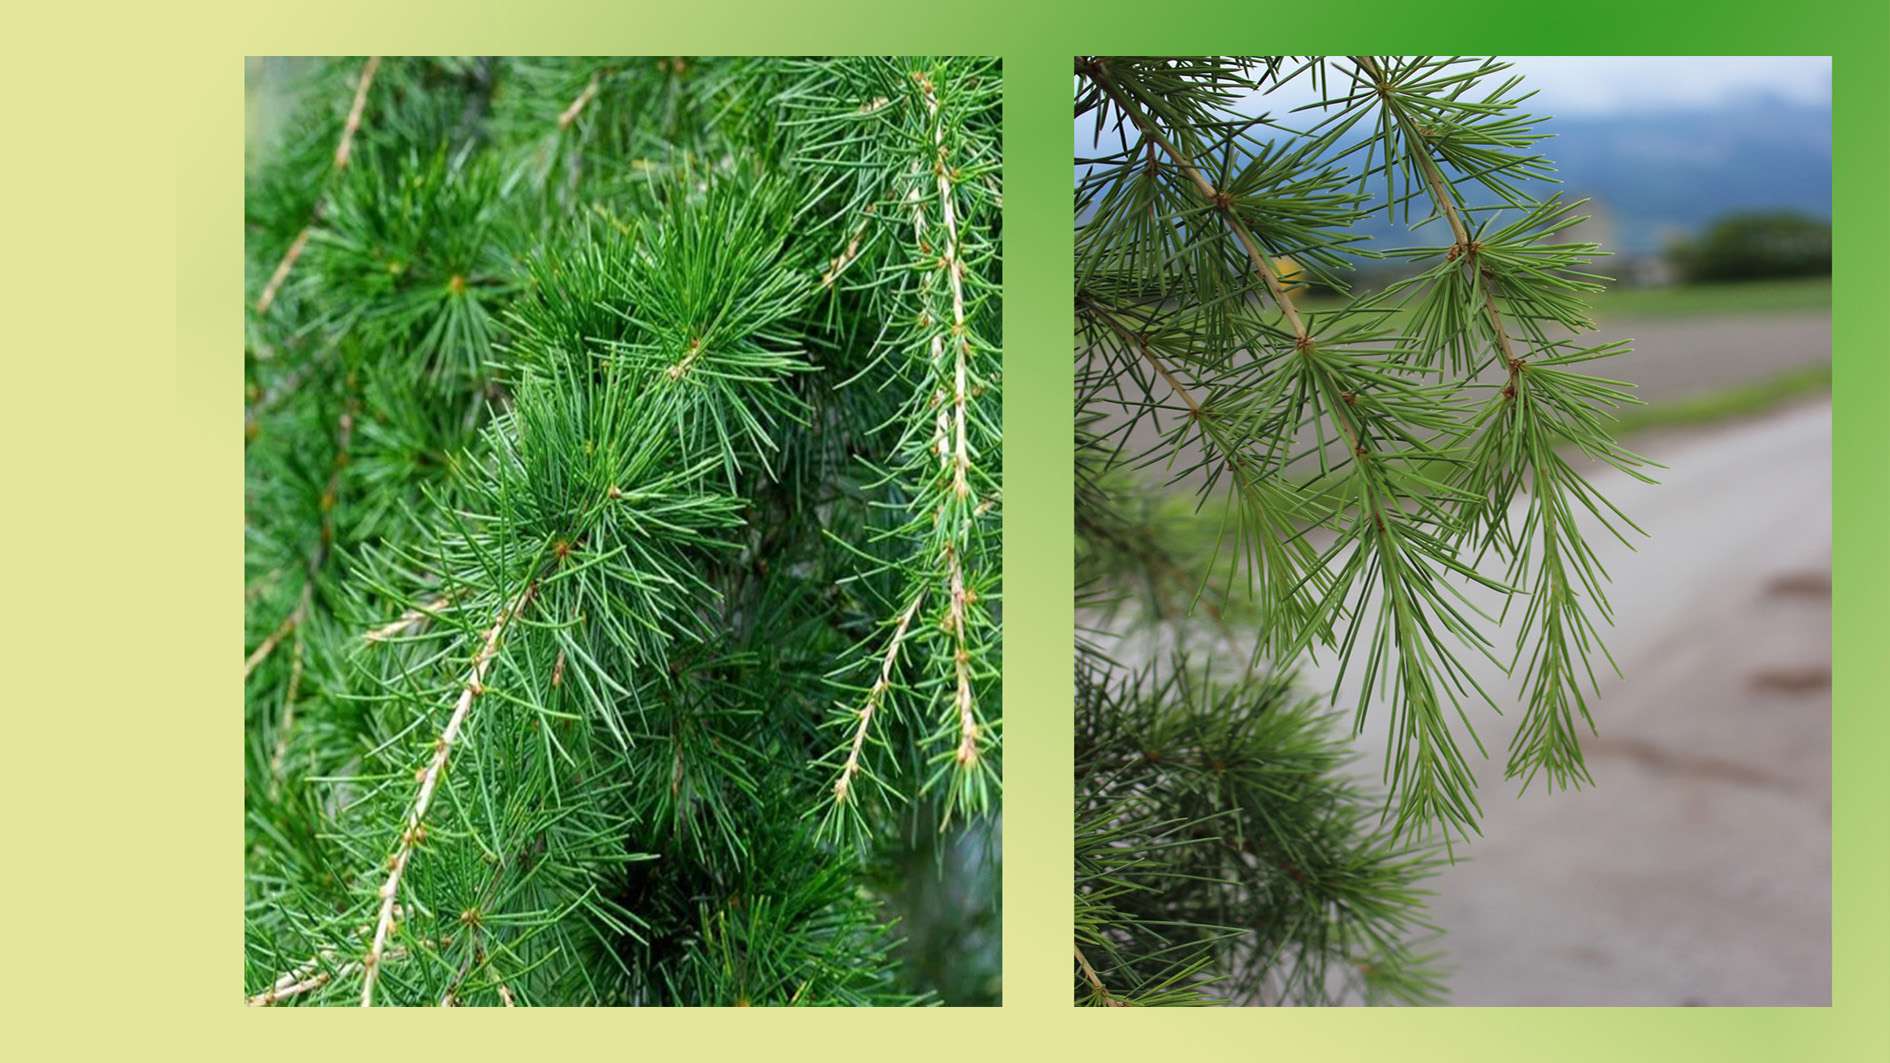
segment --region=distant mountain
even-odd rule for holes
[[[1696,230],[1725,212],[1784,207],[1828,219],[1831,214],[1832,139],[1830,110],[1769,98],[1746,100],[1709,110],[1682,110],[1602,117],[1556,118],[1542,128],[1555,135],[1542,148],[1557,164],[1563,187],[1569,194],[1592,197],[1607,210],[1616,249],[1629,253],[1656,251],[1671,234]]]
[[[1539,128],[1554,135],[1540,147],[1556,164],[1564,194],[1594,199],[1595,226],[1581,237],[1599,240],[1620,254],[1654,253],[1674,237],[1696,231],[1727,211],[1788,208],[1829,219],[1831,211],[1832,138],[1830,109],[1771,97],[1751,97],[1708,108],[1689,108],[1611,115],[1552,118]],[[1438,239],[1428,234],[1414,239],[1409,232],[1385,222],[1381,219],[1364,228],[1377,246],[1404,246]],[[1087,153],[1091,129],[1079,123],[1075,134]]]

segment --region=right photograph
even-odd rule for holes
[[[1073,993],[1077,1005],[1829,1005],[1831,998],[1831,61],[1825,57],[1074,57],[1075,648]]]

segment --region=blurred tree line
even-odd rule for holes
[[[1669,245],[1668,256],[1683,281],[1710,282],[1829,275],[1831,270],[1831,227],[1829,221],[1792,211],[1755,211],[1725,215],[1700,235]]]

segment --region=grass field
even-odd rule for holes
[[[1762,413],[1791,401],[1830,391],[1832,367],[1827,363],[1787,372],[1739,386],[1696,397],[1629,409],[1619,416],[1617,432],[1622,435],[1653,429],[1700,426],[1726,419]]]
[[[1663,287],[1609,290],[1594,299],[1597,319],[1690,316],[1694,315],[1830,311],[1831,279],[1822,277],[1707,285],[1680,285]]]

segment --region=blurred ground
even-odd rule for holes
[[[1732,387],[1787,371],[1830,362],[1831,327],[1828,309],[1805,312],[1746,314],[1703,317],[1602,321],[1595,343],[1626,339],[1634,341],[1631,353],[1595,366],[1593,372],[1634,382],[1636,395],[1649,404],[1666,403]]]
[[[1671,467],[1653,489],[1614,476],[1600,486],[1650,533],[1636,552],[1608,550],[1618,622],[1609,640],[1626,678],[1608,677],[1595,708],[1601,736],[1585,743],[1596,785],[1582,792],[1515,796],[1502,777],[1501,749],[1509,723],[1482,729],[1493,756],[1480,767],[1485,833],[1436,883],[1435,913],[1444,930],[1454,1004],[1823,1005],[1830,1001],[1830,408],[1823,401],[1689,437],[1638,441]],[[1382,756],[1382,728],[1367,725],[1361,767],[1375,768]]]

